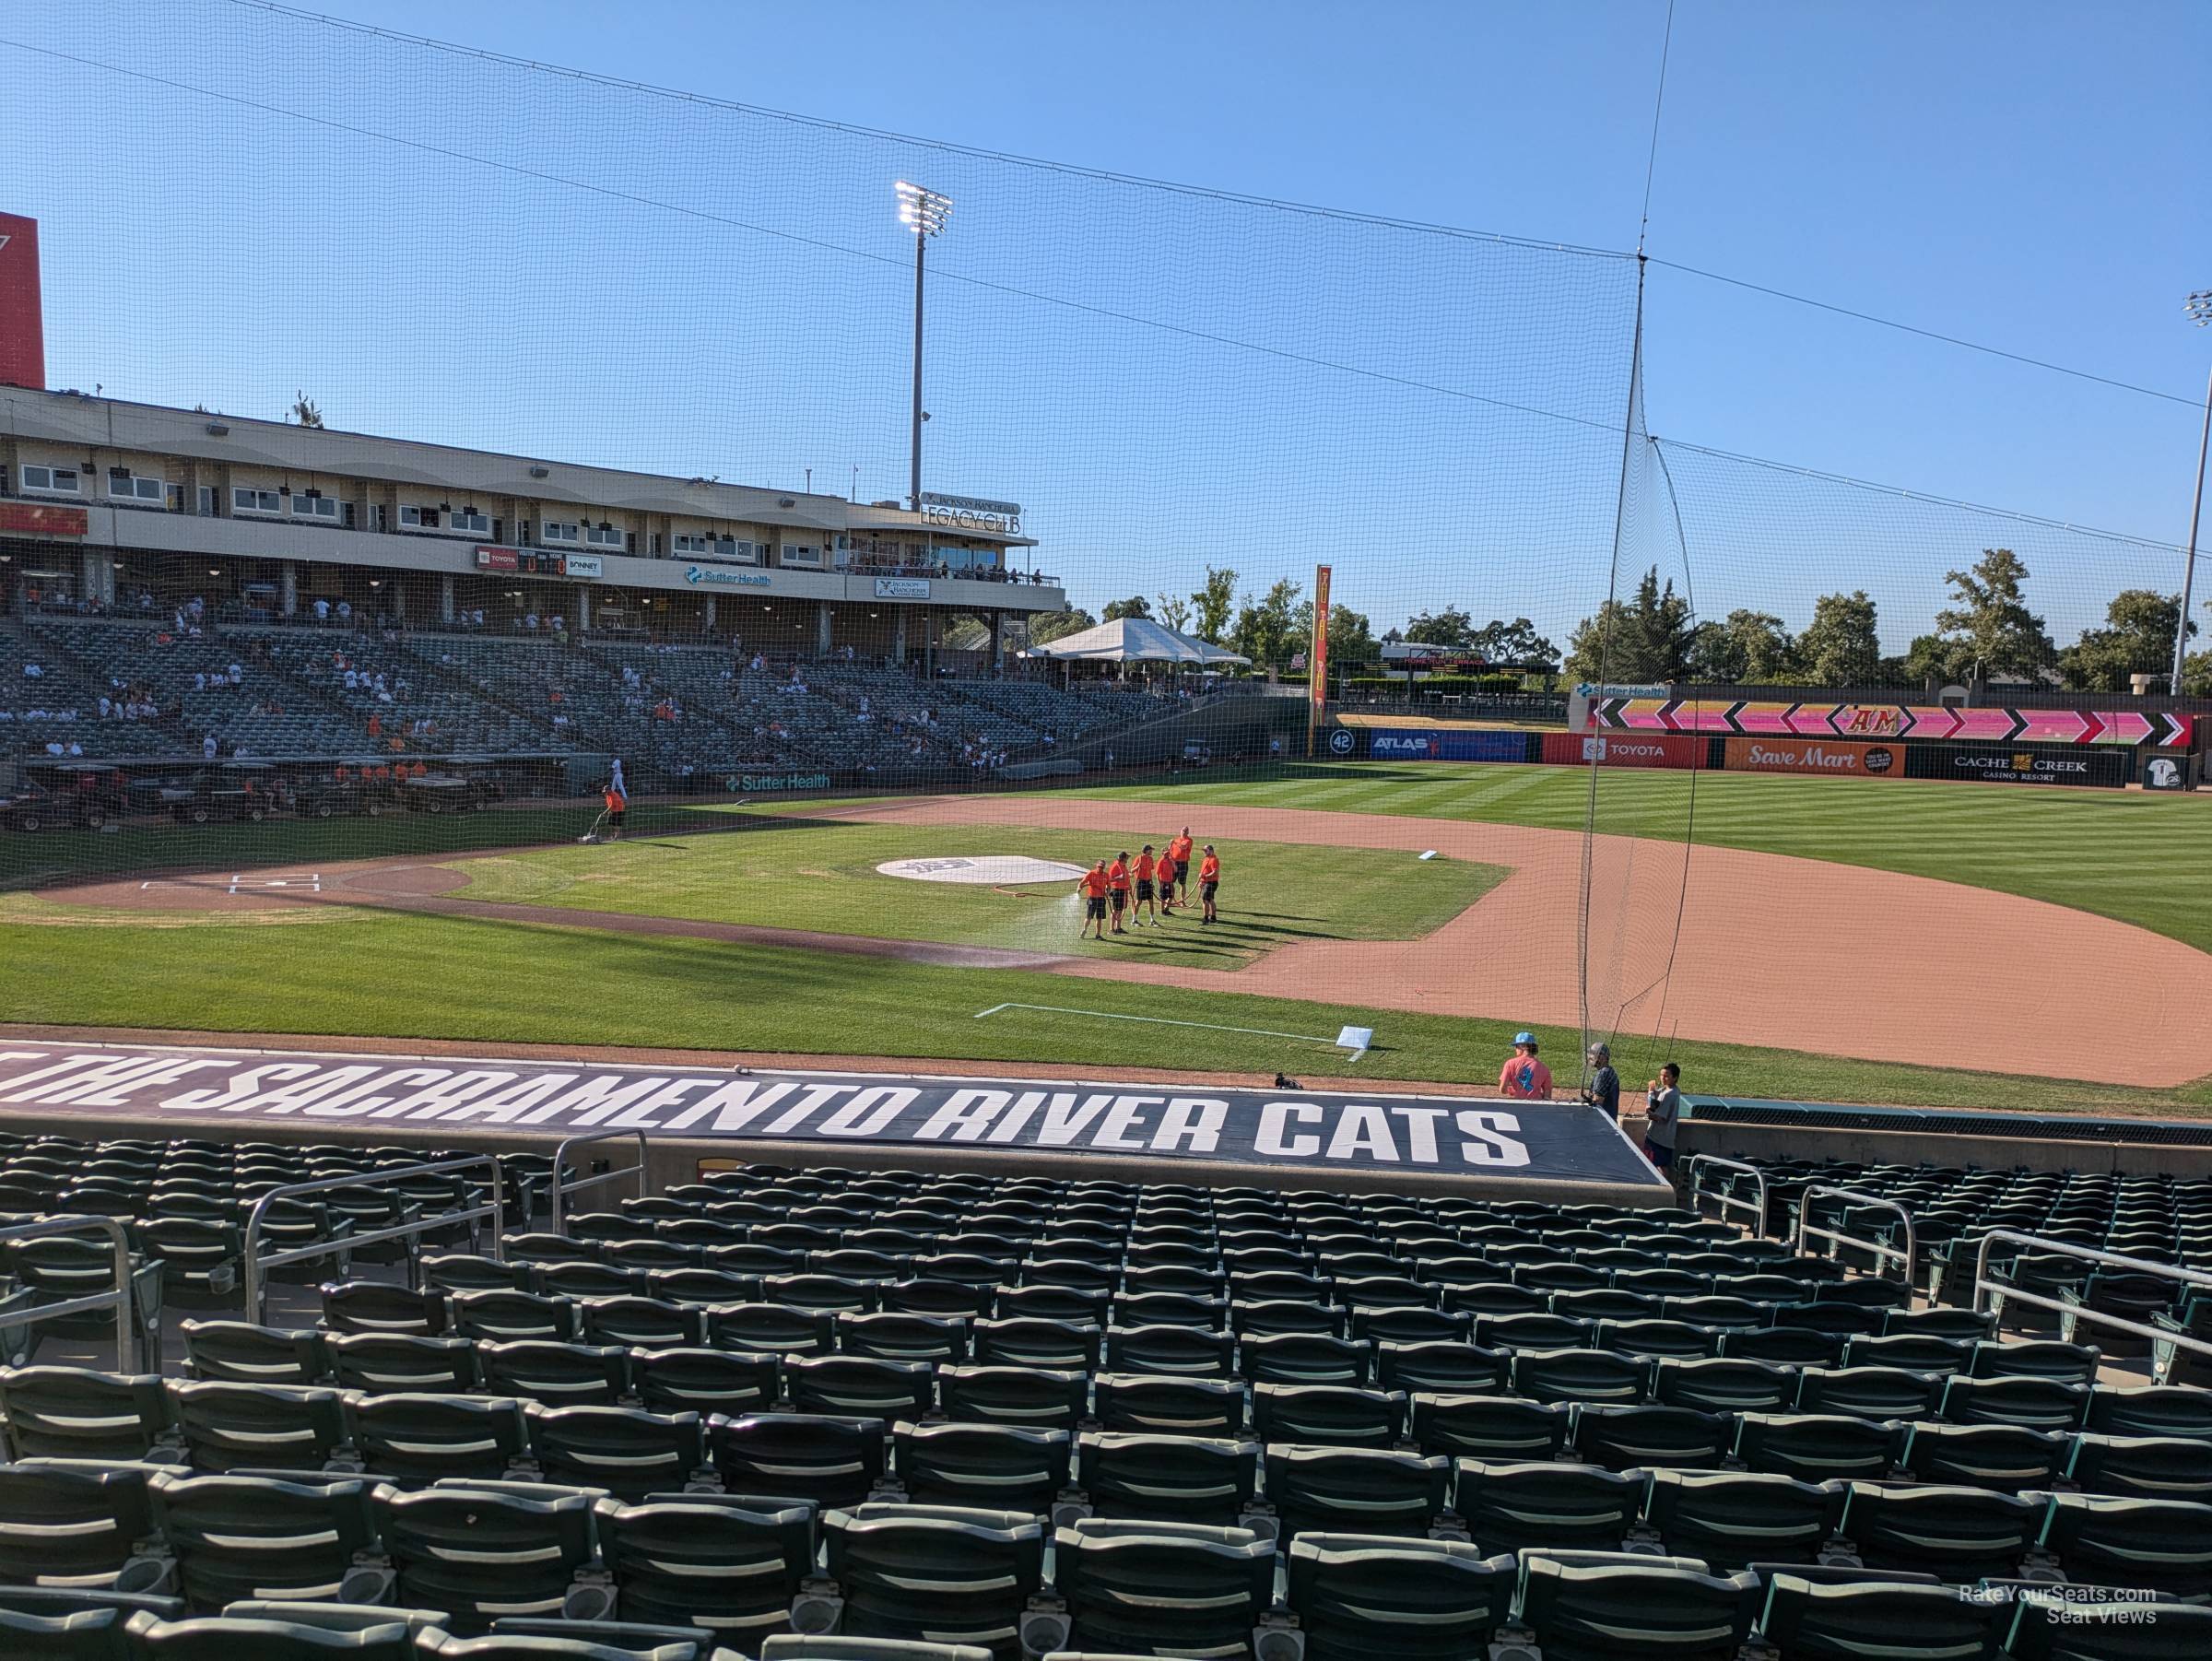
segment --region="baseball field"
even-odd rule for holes
[[[1608,772],[1593,815],[1583,769],[1371,764],[1207,773],[1073,790],[638,808],[623,842],[580,845],[588,813],[568,809],[12,838],[0,845],[0,1012],[20,1031],[65,1027],[579,1046],[1480,1083],[1492,1079],[1516,1028],[1534,1028],[1569,1085],[1583,1007],[1632,1089],[1671,1054],[1693,1091],[1914,1105],[2212,1113],[2212,889],[2201,878],[2212,822],[2194,797],[1751,775]],[[1203,926],[1193,910],[1102,941],[1081,941],[1076,870],[1184,829],[1222,853],[1221,923]],[[1017,880],[943,880],[969,861],[1026,860]],[[1346,1024],[1374,1029],[1374,1046],[1356,1061],[1334,1041]]]

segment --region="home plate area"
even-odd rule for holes
[[[1029,883],[1050,884],[1072,882],[1085,874],[1085,867],[1063,862],[1021,855],[985,855],[970,857],[911,858],[883,862],[875,867],[879,874],[913,880],[989,886],[1004,886]]]

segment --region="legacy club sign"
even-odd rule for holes
[[[1274,1167],[1425,1171],[1521,1179],[1652,1184],[1660,1181],[1618,1131],[1593,1109],[1571,1103],[1477,1101],[1453,1098],[1209,1090],[1203,1086],[1057,1084],[1015,1079],[930,1079],[880,1075],[540,1066],[511,1062],[28,1044],[0,1048],[0,1117],[126,1116],[159,1121],[178,1134],[250,1136],[276,1125],[363,1129],[382,1137],[484,1129],[537,1141],[597,1131],[750,1143],[1035,1149],[1060,1155],[1140,1156]]]
[[[981,530],[1019,536],[1021,505],[1006,501],[924,491],[919,501],[926,523],[963,529]]]

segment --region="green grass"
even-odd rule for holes
[[[1072,1068],[1121,1063],[1212,1071],[1341,1073],[1401,1080],[1491,1081],[1510,1045],[1508,1023],[1231,995],[1214,995],[1196,1012],[1182,991],[1019,972],[937,969],[863,958],[523,923],[360,912],[337,926],[207,931],[117,926],[89,930],[0,925],[0,1016],[20,1022],[360,1036],[1043,1061]],[[2212,1090],[2201,1085],[2169,1093],[1847,1060],[1754,1047],[1682,1043],[1675,1048],[1690,1090],[1822,1100],[1995,1108],[2212,1113]],[[1378,1027],[1386,1043],[1352,1067],[1329,1045],[1219,1031],[1011,1010],[980,1020],[977,1012],[1010,1001],[1329,1037],[1346,1022]],[[1656,1058],[1623,1043],[1623,1080],[1639,1088]],[[1542,1031],[1552,1054],[1572,1056],[1573,1031]]]
[[[2113,917],[2212,952],[2212,802],[2193,795],[1974,784],[1615,769],[1600,779],[1596,824],[1601,831],[1726,846],[1884,869],[1994,889]],[[1533,766],[1366,763],[1321,767],[1296,765],[1258,776],[1159,781],[1078,792],[1180,801],[1347,811],[1582,830],[1590,795],[1587,770]]]
[[[1083,866],[1120,849],[1091,833],[881,825],[822,820],[800,828],[769,824],[743,835],[634,838],[614,846],[554,848],[467,861],[467,899],[811,930],[877,937],[1068,953],[1231,971],[1293,939],[1410,939],[1430,932],[1473,904],[1508,873],[1499,866],[1303,844],[1237,843],[1224,878],[1236,901],[1218,925],[1200,926],[1192,912],[1101,941],[1078,942],[1081,912],[1072,879],[1002,892],[988,886],[924,882],[880,874],[878,865],[901,858],[1016,854]]]

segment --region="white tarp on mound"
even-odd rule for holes
[[[1068,883],[1084,875],[1086,867],[1018,854],[904,859],[885,862],[875,867],[880,874],[914,880],[983,885],[1004,885]]]
[[[1116,619],[1031,648],[1026,655],[1032,657],[1125,663],[1152,662],[1200,665],[1245,665],[1250,659],[1221,647],[1170,629],[1151,619],[1132,618]]]

